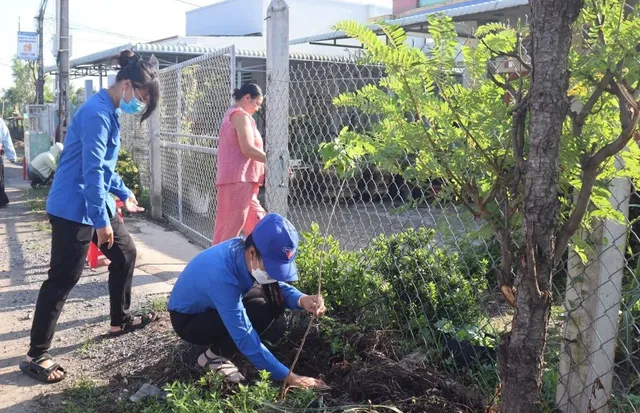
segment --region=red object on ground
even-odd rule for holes
[[[87,257],[87,261],[91,269],[95,269],[100,265],[104,265],[104,260],[106,259],[98,247],[91,241]],[[118,199],[116,202],[116,207],[117,213],[120,219],[123,220],[122,209],[124,203]]]

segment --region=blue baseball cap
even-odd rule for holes
[[[278,281],[287,282],[298,281],[298,271],[295,263],[295,259],[298,249],[299,237],[296,229],[290,221],[278,214],[274,213],[270,213],[260,220],[251,234],[255,245],[260,254],[267,273],[270,277]]]

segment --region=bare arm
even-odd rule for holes
[[[254,145],[254,132],[248,115],[237,113],[231,117],[231,122],[237,133],[240,147],[242,152],[247,158],[264,163],[266,162],[266,155],[264,151]]]

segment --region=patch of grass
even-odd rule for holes
[[[26,191],[28,209],[33,212],[41,212],[45,211],[46,207],[46,202],[50,188],[51,187],[42,187],[35,189],[31,188]]]
[[[268,373],[262,372],[259,380],[250,386],[243,385],[231,386],[218,375],[210,372],[195,383],[175,382],[168,384],[164,389],[167,394],[167,401],[150,400],[127,411],[134,411],[148,413],[171,413],[175,412],[196,413],[237,413],[270,412],[283,412],[310,407],[317,398],[315,393],[307,390],[291,389],[288,394],[285,402],[277,402],[279,386],[273,384],[268,378]]]
[[[91,351],[96,345],[96,341],[92,338],[91,338],[84,342],[83,342],[81,346],[76,350],[78,354],[83,355],[88,355]]]
[[[129,400],[130,395],[119,391],[110,391],[107,386],[101,387],[95,381],[84,379],[76,381],[71,388],[64,392],[62,404],[53,411],[57,413],[111,413],[116,412],[139,413],[232,413],[281,412],[310,407],[314,404],[318,404],[318,396],[311,390],[290,389],[285,402],[276,401],[280,388],[269,380],[267,372],[263,372],[259,380],[251,385],[232,385],[224,381],[221,376],[210,373],[195,382],[173,382],[163,387],[167,395],[166,401],[153,398],[134,403]]]
[[[50,223],[47,221],[41,221],[33,224],[33,228],[35,231],[50,234],[52,231]]]
[[[164,296],[156,296],[149,299],[142,307],[143,311],[152,311],[158,313],[167,311],[168,297],[163,295]]]
[[[73,383],[72,387],[64,392],[62,406],[56,409],[56,413],[98,413],[104,411],[103,407],[109,404],[107,388],[99,387],[97,383],[90,379],[80,379]]]

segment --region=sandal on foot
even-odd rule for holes
[[[117,332],[109,331],[109,337],[118,337],[144,328],[150,324],[158,319],[158,315],[154,312],[150,312],[150,313],[142,315],[137,315],[134,317],[140,317],[142,321],[138,324],[133,325],[133,320],[121,325],[121,329]]]
[[[44,355],[29,361],[23,361],[18,365],[21,371],[31,377],[45,384],[52,384],[60,382],[66,378],[66,372],[60,365],[56,363],[47,368],[40,366],[39,363],[53,359],[48,355]],[[49,376],[56,371],[63,373],[62,377],[54,379],[49,379]]]
[[[208,356],[205,351],[204,355],[207,361],[204,367],[199,365],[200,367],[214,372],[221,375],[224,378],[230,382],[235,383],[240,383],[245,380],[245,377],[241,374],[236,366],[229,360],[225,358],[220,356],[216,356],[212,358]]]

